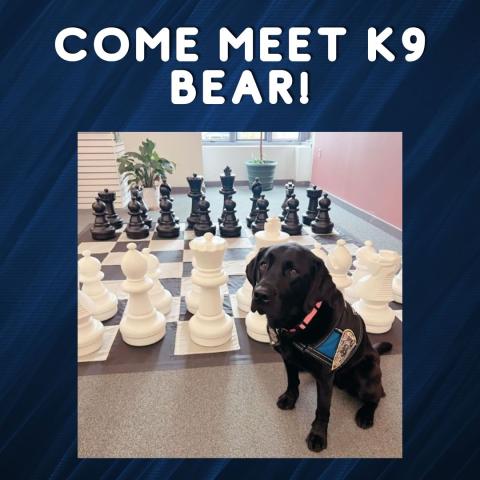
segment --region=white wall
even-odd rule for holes
[[[236,145],[204,145],[202,149],[203,153],[203,172],[206,181],[220,181],[220,175],[228,164],[236,175],[236,180],[248,180],[246,169],[245,162],[258,155],[258,145]],[[301,181],[310,181],[311,177],[312,161],[312,149],[310,145],[264,145],[264,155],[265,159],[278,161],[278,164],[275,175],[275,179]]]

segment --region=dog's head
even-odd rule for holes
[[[309,250],[297,244],[291,243],[260,249],[255,258],[247,265],[246,272],[247,277],[253,288],[251,309],[267,316],[268,324],[274,328],[290,328],[299,322],[313,307],[317,302],[321,301],[328,304],[332,307],[342,300],[342,295],[336,288],[324,263]]]

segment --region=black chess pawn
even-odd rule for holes
[[[257,202],[262,192],[262,184],[257,176],[252,184],[251,191],[252,189],[252,196],[250,199],[252,202],[251,210],[249,215],[246,219],[247,226],[250,228],[256,217],[257,211]]]
[[[142,216],[142,208],[140,203],[138,200],[138,196],[136,192],[132,191],[131,199],[127,206],[130,217],[129,222],[125,230],[127,237],[133,239],[142,239],[148,237],[149,233],[149,228],[144,222]]]
[[[298,209],[299,202],[294,193],[287,202],[287,212],[282,223],[281,227],[282,231],[287,233],[290,235],[300,235],[302,230],[302,224],[299,219],[298,213],[299,207]]]
[[[331,201],[328,197],[328,193],[324,193],[319,202],[319,208],[317,216],[315,220],[311,224],[312,231],[317,234],[328,234],[332,233],[334,224],[331,222],[329,214],[330,207]]]
[[[281,207],[282,209],[282,214],[279,218],[283,220],[286,214],[288,209],[287,204],[288,201],[294,193],[295,185],[291,181],[285,184],[285,198],[283,202]]]
[[[106,215],[106,206],[104,202],[98,197],[92,204],[92,212],[95,217],[94,223],[90,230],[92,238],[95,240],[107,240],[115,238],[115,229],[110,223],[107,219]]]
[[[192,200],[191,211],[189,217],[187,217],[187,228],[191,230],[199,219],[199,211],[198,204],[202,195],[201,191],[203,182],[203,177],[193,173],[192,177],[187,177],[190,189],[188,195]]]
[[[236,192],[234,186],[235,174],[232,174],[232,170],[228,165],[224,170],[224,175],[220,175],[221,184],[222,186],[218,193],[223,195],[224,199],[223,204],[222,213],[219,219],[218,218],[219,223],[223,223],[225,212],[225,204],[226,200],[229,196],[232,197]]]
[[[202,195],[198,203],[199,215],[198,219],[194,226],[194,232],[196,236],[203,236],[206,232],[211,232],[214,236],[216,231],[216,226],[212,224],[212,222],[209,214],[210,212],[209,208],[210,204],[206,199],[204,195]]]
[[[162,182],[159,187],[160,197],[160,198],[167,197],[169,200],[174,201],[171,197],[171,188],[167,181],[166,177],[162,177]]]
[[[149,217],[148,213],[148,209],[146,205],[143,200],[143,188],[141,188],[137,187],[136,189],[132,190],[131,195],[135,195],[137,200],[139,203],[141,208],[142,214],[142,219],[146,226],[147,224],[148,228],[152,228],[152,223],[153,223],[152,219]]]
[[[172,210],[172,202],[167,196],[163,196],[160,200],[159,205],[160,210],[160,214],[158,219],[156,228],[157,236],[161,238],[175,238],[179,236],[179,232],[180,230]]]
[[[259,231],[264,230],[265,223],[268,218],[268,213],[269,200],[265,199],[265,195],[262,194],[257,201],[257,214],[255,220],[252,224],[251,228],[253,233],[257,233]]]
[[[116,198],[115,192],[111,192],[106,187],[102,192],[98,192],[98,196],[100,200],[104,202],[106,207],[106,217],[110,224],[116,229],[120,229],[123,225],[123,221],[121,217],[115,212],[114,206],[114,202]]]
[[[319,199],[322,194],[322,189],[317,189],[317,185],[313,185],[313,186],[307,189],[307,196],[309,200],[308,206],[305,215],[303,215],[303,223],[306,225],[310,225],[312,221],[314,221],[318,213],[318,205]]]
[[[222,223],[220,226],[220,236],[229,238],[233,237],[239,237],[241,233],[241,225],[239,225],[235,213],[236,202],[231,198],[233,197],[229,196],[225,199],[224,208],[224,213]]]

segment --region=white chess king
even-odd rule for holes
[[[123,339],[127,344],[135,346],[146,346],[157,342],[164,337],[166,329],[166,323],[164,315],[153,307],[149,296],[149,292],[153,286],[153,280],[147,276],[148,267],[148,263],[144,255],[138,251],[135,243],[129,243],[127,246],[128,251],[123,257],[121,263],[121,268],[126,278],[122,283],[122,288],[129,296],[125,313],[120,323],[120,331]]]
[[[94,352],[100,349],[102,345],[104,331],[104,327],[102,323],[92,316],[95,306],[92,300],[82,291],[78,290],[78,344],[78,356],[79,358]]]
[[[223,270],[222,265],[227,242],[222,238],[214,236],[208,231],[202,237],[198,237],[190,242],[190,248],[194,256],[196,267],[192,273],[192,284],[199,286],[201,291],[198,308],[196,312],[189,322],[190,337],[194,343],[204,346],[218,346],[227,342],[232,338],[233,326],[233,318],[224,312],[222,299],[220,293],[220,287],[227,282],[227,276]]]
[[[160,281],[161,271],[161,267],[158,258],[152,254],[149,248],[143,248],[142,253],[147,261],[148,267],[147,275],[153,282],[153,287],[149,292],[149,296],[152,303],[155,308],[162,313],[166,314],[170,311],[172,302],[172,296],[170,292],[164,288]]]

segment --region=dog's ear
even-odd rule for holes
[[[250,261],[246,268],[246,275],[249,282],[254,288],[257,282],[258,274],[257,276],[259,264],[264,255],[266,248],[260,248],[256,256]]]
[[[343,297],[341,292],[336,287],[327,268],[322,260],[311,253],[312,258],[311,261],[311,278],[310,287],[303,306],[305,312],[310,312],[317,302],[321,301],[328,304],[330,307],[335,308],[343,303]]]

